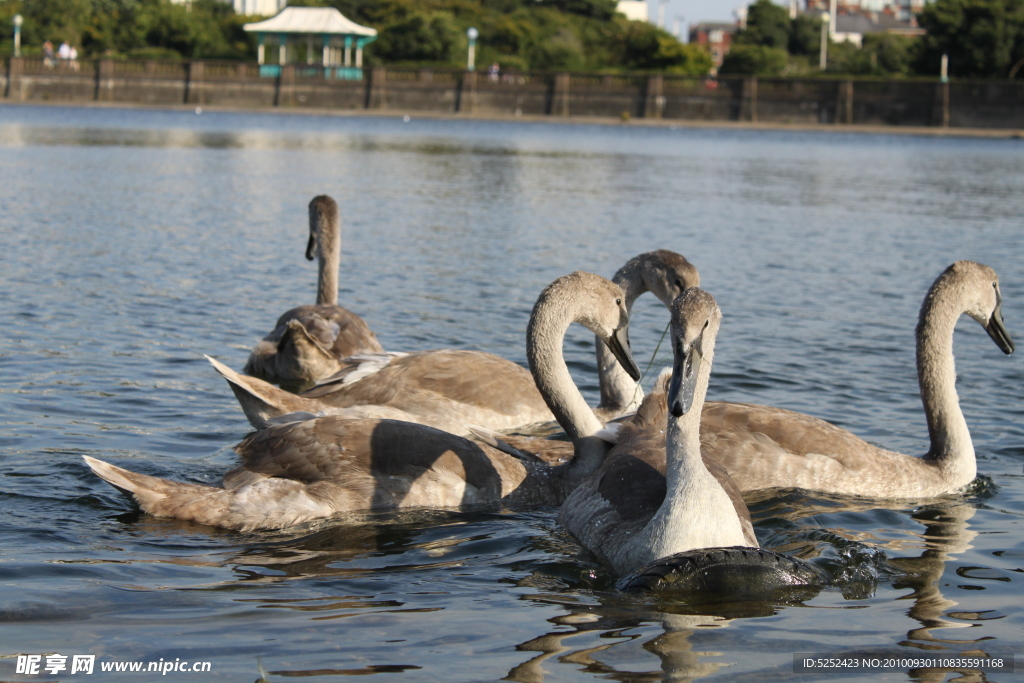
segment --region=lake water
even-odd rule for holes
[[[17,675],[16,654],[96,655],[96,680],[146,677],[99,672],[101,662],[210,662],[210,673],[169,672],[167,679],[244,681],[371,674],[400,681],[766,679],[818,680],[832,676],[793,673],[793,653],[887,652],[905,657],[966,652],[1024,656],[1024,365],[1019,355],[1004,357],[975,322],[964,317],[956,333],[958,389],[984,476],[969,495],[905,502],[847,500],[794,491],[749,500],[763,546],[822,559],[857,581],[799,604],[715,608],[615,593],[610,573],[557,526],[553,509],[526,513],[408,513],[316,528],[245,534],[146,516],[83,465],[84,453],[145,473],[213,485],[236,461],[231,448],[249,429],[225,383],[202,358],[207,353],[241,369],[250,349],[286,308],[313,300],[316,268],[304,260],[307,202],[321,192],[337,198],[344,221],[341,302],[366,318],[386,349],[476,348],[524,362],[524,326],[537,293],[554,278],[579,268],[609,276],[632,255],[660,247],[691,259],[724,312],[709,397],[783,406],[834,421],[875,443],[916,455],[928,447],[916,385],[913,334],[919,304],[933,279],[954,259],[977,259],[1000,272],[1007,325],[1020,345],[1024,332],[1024,141],[902,136],[421,120],[0,106],[0,680],[83,679],[85,674]],[[649,296],[638,301],[631,336],[640,366],[646,368],[668,319],[663,308]],[[567,336],[566,356],[588,399],[597,399],[591,334],[579,329]],[[914,680],[1009,680],[1020,673],[966,676],[935,670],[914,672]],[[906,670],[851,673],[850,680],[908,680]]]

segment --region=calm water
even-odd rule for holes
[[[82,453],[173,479],[213,483],[236,462],[231,449],[249,427],[226,386],[201,357],[208,353],[237,368],[282,311],[313,298],[316,269],[303,259],[308,199],[322,192],[336,197],[344,215],[342,302],[364,316],[387,349],[478,348],[522,362],[525,321],[539,289],[558,276],[579,268],[610,276],[628,257],[657,247],[678,250],[693,261],[724,312],[710,397],[781,405],[832,420],[877,443],[914,454],[928,448],[913,366],[913,331],[920,302],[931,281],[956,258],[978,259],[1001,273],[1007,327],[1024,342],[1024,142],[803,133],[624,128],[388,119],[0,107],[0,680],[39,680],[14,674],[16,653],[97,654],[96,679],[126,679],[97,670],[103,661],[211,661],[211,674],[170,673],[167,679],[248,681],[291,677],[371,674],[402,681],[747,679],[820,677],[793,674],[795,652],[1024,653],[1024,404],[1024,366],[1019,355],[1004,357],[974,322],[964,318],[957,330],[958,389],[986,479],[969,496],[886,504],[792,493],[750,500],[762,544],[823,561],[857,581],[798,605],[703,608],[616,594],[609,573],[558,528],[551,509],[525,514],[411,513],[277,533],[242,534],[145,516],[83,466]],[[631,334],[641,367],[651,358],[668,316],[647,298],[639,300]],[[570,333],[565,350],[580,387],[596,398],[590,333]],[[907,672],[851,675],[860,680],[907,680]],[[951,680],[957,673],[918,672],[926,680]]]

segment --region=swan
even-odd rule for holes
[[[958,490],[973,481],[977,473],[973,444],[956,395],[952,336],[957,319],[965,312],[980,323],[1004,354],[1013,353],[1014,344],[1003,322],[998,277],[992,268],[969,261],[957,261],[935,280],[922,305],[916,332],[918,380],[931,443],[928,453],[919,458],[881,449],[840,428],[818,418],[775,407],[729,402],[705,402],[701,418],[702,452],[723,466],[742,492],[774,488],[798,488],[838,494],[885,498],[931,497]],[[559,464],[571,456],[571,449],[561,442],[517,436],[482,435],[485,441],[512,454]]]
[[[689,288],[672,304],[672,340],[674,364],[666,396],[664,374],[633,419],[621,427],[618,444],[610,451],[596,472],[571,493],[559,510],[558,521],[619,574],[627,574],[664,558],[694,549],[757,546],[750,515],[739,490],[722,470],[701,456],[700,421],[721,314],[712,296],[699,288]]]
[[[514,507],[558,504],[601,464],[609,446],[599,435],[602,425],[572,382],[561,348],[567,326],[576,321],[591,329],[633,373],[639,376],[624,333],[628,322],[622,290],[612,282],[590,273],[576,272],[555,281],[542,292],[534,307],[527,336],[529,363],[547,402],[573,437],[577,454],[567,466],[555,467],[522,461],[497,449],[425,425],[401,421],[332,415],[307,419],[310,415],[299,415],[251,435],[234,448],[244,464],[226,474],[221,487],[178,482],[135,473],[85,455],[84,460],[95,474],[133,497],[145,512],[243,531],[280,528],[348,512],[410,508],[461,508],[498,503]]]
[[[688,288],[701,286],[699,272],[684,256],[670,250],[660,249],[641,254],[631,259],[614,274],[612,280],[623,289],[627,311],[631,317],[634,303],[643,293],[652,292],[666,307],[670,308],[675,298]],[[637,411],[644,394],[641,387],[625,370],[602,341],[595,339],[600,395],[597,412],[605,421]]]
[[[259,379],[243,375],[210,358],[211,364],[228,382],[250,423],[257,429],[265,428],[273,418],[298,411],[320,414],[358,414],[420,422],[458,435],[469,435],[472,427],[501,432],[554,419],[531,374],[522,366],[492,354],[469,350],[441,350],[412,353],[362,354],[340,361],[341,369],[331,378],[297,396]],[[612,279],[623,288],[627,315],[638,297],[649,290],[667,306],[686,288],[700,282],[697,270],[683,256],[667,250],[656,250],[630,259]],[[616,355],[607,349],[606,343],[596,340],[602,401],[597,411],[602,422],[634,409],[643,395],[630,373],[618,366]]]
[[[999,277],[992,268],[972,261],[955,261],[932,284],[921,307],[916,332],[916,349],[918,380],[931,446],[923,457],[909,456],[874,446],[849,432],[817,418],[782,409],[756,405],[716,402],[705,404],[701,422],[702,446],[704,453],[722,464],[743,491],[782,487],[794,487],[830,493],[894,499],[931,497],[955,491],[971,483],[978,473],[971,436],[958,401],[952,342],[955,324],[963,313],[980,323],[999,348],[1009,355],[1015,347],[1002,319]]]
[[[244,372],[274,382],[295,387],[307,387],[341,369],[340,359],[363,353],[383,353],[383,349],[362,318],[337,304],[341,239],[339,210],[335,200],[327,195],[313,197],[309,205],[309,237],[305,257],[312,261],[316,256],[319,265],[317,299],[316,305],[299,306],[288,311],[279,318],[274,330],[258,343],[248,359]]]

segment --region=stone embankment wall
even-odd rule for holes
[[[9,57],[0,69],[0,91],[8,101],[76,102],[99,101],[161,105],[186,104],[243,107],[296,107],[517,116],[522,115],[627,117],[683,120],[788,123],[894,125],[984,128],[1024,128],[1024,81],[959,81],[948,83],[929,81],[763,78],[689,78],[664,75],[615,75],[548,73],[514,73],[500,74],[424,69],[366,69],[361,80],[337,79],[338,71],[300,64],[268,69],[252,63],[123,61],[110,60],[47,63],[41,59]]]

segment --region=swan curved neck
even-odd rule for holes
[[[955,385],[956,375],[953,351],[953,336],[955,325],[963,310],[955,289],[938,282],[929,293],[922,308],[916,333],[917,370],[920,392],[929,430],[930,446],[926,459],[936,462],[947,475],[972,480],[977,473],[973,446],[968,427],[960,407]]]
[[[637,382],[632,380],[605,344],[595,336],[596,358],[599,378],[600,398],[598,409],[613,414],[622,414],[637,410],[644,395]],[[637,259],[633,259],[620,269],[611,280],[624,291],[624,302],[627,312],[631,317],[634,301],[649,290],[642,275],[642,265]]]
[[[538,301],[530,320],[527,331],[527,354],[529,365],[539,391],[560,425],[575,443],[582,438],[592,436],[603,427],[577,388],[565,363],[562,349],[565,333],[569,325],[580,317],[572,306],[573,298],[546,297]]]
[[[318,255],[318,280],[317,303],[336,305],[338,300],[338,278],[340,263],[341,240],[340,233],[340,220],[338,216],[331,216],[325,213],[321,213],[315,217],[316,224]]]

